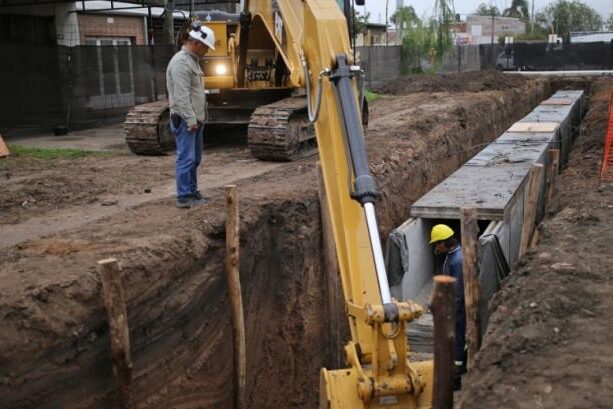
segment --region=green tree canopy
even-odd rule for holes
[[[608,19],[606,20],[605,25],[606,29],[610,31],[613,31],[613,13],[611,14],[610,14]]]
[[[421,26],[421,19],[417,15],[413,7],[409,6],[410,7],[402,7],[398,8],[394,14],[390,18],[397,28],[398,32],[399,38],[403,38],[405,32],[408,29],[417,28],[415,27]]]
[[[527,0],[512,0],[510,7],[503,11],[502,15],[506,17],[512,17],[521,19],[526,20],[530,17],[528,9],[528,4]]]
[[[497,6],[492,5],[490,6],[484,3],[481,3],[475,11],[474,14],[484,16],[499,16],[501,15],[500,11]]]
[[[601,29],[603,22],[601,16],[592,8],[585,4],[577,0],[559,0],[555,3],[549,5],[539,12],[535,17],[536,22],[542,26],[545,30],[552,32],[562,37],[568,37],[571,31],[595,31]]]
[[[360,12],[355,10],[355,8],[354,7],[353,14],[353,21],[355,33],[359,33],[366,34],[367,30],[367,27],[366,27],[369,22],[370,16],[370,12],[366,12],[365,15],[360,14]]]

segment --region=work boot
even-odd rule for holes
[[[190,197],[192,201],[192,207],[206,204],[211,200],[207,197],[202,196],[200,192],[196,190],[196,192],[191,194]]]
[[[180,196],[176,198],[176,206],[179,208],[191,208],[193,199],[191,197],[187,196]]]

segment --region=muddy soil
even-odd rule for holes
[[[612,81],[603,79],[592,83],[588,113],[581,127],[581,134],[575,142],[569,165],[558,180],[558,192],[542,225],[543,237],[538,246],[529,253],[507,280],[503,288],[494,298],[491,306],[493,310],[482,350],[476,357],[475,368],[465,377],[461,403],[461,409],[516,408],[610,408],[613,401],[613,345],[611,338],[613,323],[610,317],[613,306],[613,265],[610,258],[613,253],[613,185],[600,183],[599,174]]]
[[[135,397],[139,408],[230,408],[232,391],[231,329],[225,279],[224,207],[222,187],[206,187],[213,200],[209,206],[190,210],[175,209],[171,196],[151,200],[49,236],[0,249],[0,318],[0,408],[107,408],[116,407],[107,328],[95,261],[112,256],[120,259],[127,303],[134,365]],[[322,269],[320,219],[314,157],[273,168],[255,176],[234,178],[241,195],[241,276],[245,306],[247,334],[248,408],[313,408],[317,406],[318,373],[330,357],[325,308],[324,275]],[[475,93],[414,93],[383,98],[373,103],[370,129],[366,133],[371,166],[382,194],[377,210],[382,237],[408,217],[409,205],[550,94],[546,80],[523,80],[516,88]],[[129,169],[155,168],[155,159],[121,157],[61,164],[105,194],[125,194],[129,187],[150,185],[150,179],[113,183]],[[34,216],[15,209],[17,221],[54,213],[53,206],[81,203],[80,184],[70,185],[73,178],[62,179],[69,187],[65,203],[40,195],[47,205]],[[235,169],[235,161],[244,157],[226,152],[218,164],[206,162],[202,175]],[[53,163],[46,168],[34,163],[29,174],[16,165],[10,170],[27,185],[43,171],[54,172]],[[172,172],[171,159],[163,158],[157,168]],[[117,172],[117,160],[132,166]],[[14,199],[7,212],[22,205]]]
[[[495,70],[486,71],[468,72],[460,75],[456,74],[446,74],[429,76],[417,75],[411,75],[404,81],[385,84],[375,89],[376,92],[392,95],[406,95],[407,93],[426,92],[478,92],[492,90],[503,90],[512,89],[522,85],[525,81],[525,79],[515,75],[505,75]]]

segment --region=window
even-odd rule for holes
[[[121,107],[134,105],[134,84],[132,60],[132,48],[127,46],[131,46],[134,42],[133,38],[127,37],[86,37],[85,41],[85,45],[96,47],[96,51],[98,86],[99,89],[91,93],[90,104],[93,108],[98,108]]]

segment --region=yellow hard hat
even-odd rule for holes
[[[433,227],[431,231],[431,237],[430,244],[431,244],[448,239],[454,236],[454,231],[448,226],[444,224],[438,224]]]

